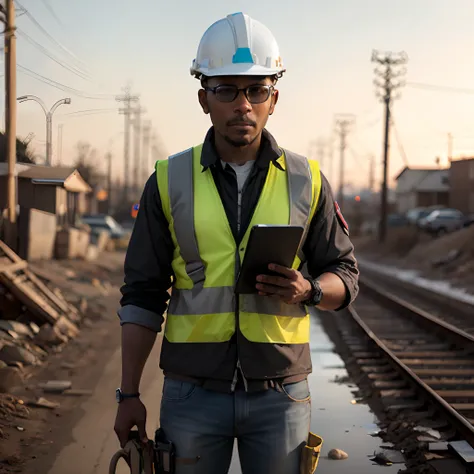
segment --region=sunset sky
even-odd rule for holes
[[[42,98],[49,107],[58,99],[71,96],[72,104],[58,108],[53,119],[53,164],[56,156],[58,124],[63,123],[63,163],[73,163],[76,142],[85,140],[98,150],[100,158],[110,148],[114,155],[115,176],[121,176],[123,167],[123,121],[114,98],[129,81],[147,112],[144,117],[151,120],[168,153],[174,153],[201,142],[209,126],[209,118],[201,112],[197,99],[198,82],[190,76],[189,69],[201,36],[210,24],[230,13],[242,11],[267,25],[277,37],[287,73],[279,83],[281,97],[275,114],[267,126],[281,145],[303,154],[307,153],[310,140],[332,139],[334,114],[348,113],[356,115],[356,124],[348,137],[347,176],[355,186],[367,184],[369,155],[374,155],[377,165],[377,181],[381,175],[383,107],[374,95],[374,65],[370,60],[373,49],[408,52],[407,82],[393,108],[396,131],[410,166],[434,166],[435,157],[440,155],[442,165],[447,163],[447,133],[452,133],[454,156],[474,154],[474,133],[472,116],[474,112],[474,2],[470,0],[339,0],[249,1],[174,0],[169,2],[146,0],[19,0],[29,14],[18,12],[18,95],[34,94]],[[18,105],[18,134],[23,137],[34,132],[33,146],[39,155],[45,156],[45,117],[38,104],[27,102]],[[390,175],[394,176],[405,164],[393,132]],[[32,77],[30,71],[68,87],[75,90],[60,90]],[[437,90],[415,87],[412,82],[455,89]],[[338,145],[335,141],[334,165],[338,166]],[[54,56],[65,68],[45,55]],[[4,101],[2,96],[0,104],[3,117]],[[338,180],[330,176],[333,187]],[[56,41],[45,35],[44,30]]]

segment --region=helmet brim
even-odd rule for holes
[[[287,70],[281,67],[277,68],[270,68],[259,65],[246,63],[237,63],[218,68],[205,68],[201,67],[197,68],[191,68],[191,74],[197,77],[204,75],[208,77],[231,76],[276,76],[274,75],[280,76]]]

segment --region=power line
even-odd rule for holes
[[[17,32],[31,44],[39,50],[45,55],[65,69],[86,80],[90,80],[90,76],[78,69],[73,66],[71,66],[61,60],[57,58],[46,48],[39,43],[22,30],[19,28],[17,28]]]
[[[409,165],[406,153],[400,138],[395,122],[393,115],[393,113],[391,110],[390,117],[391,124],[395,133],[395,136],[399,152],[406,167],[409,167]]]
[[[350,151],[352,156],[356,162],[360,167],[365,169],[368,163],[366,163],[364,164],[361,160],[360,156],[356,153],[352,146],[349,147],[349,151]]]
[[[63,45],[50,34],[36,19],[18,0],[15,0],[15,3],[23,10],[26,15],[36,26],[40,31],[59,47],[76,61],[83,64],[85,67],[85,63],[79,59],[76,55]]]
[[[407,82],[406,85],[413,88],[437,91],[441,91],[457,93],[473,95],[474,93],[474,89],[457,88],[455,87],[435,85],[423,83],[413,82]]]
[[[50,4],[48,0],[42,0],[42,2],[46,9],[48,10],[52,17],[54,17],[54,18],[60,26],[63,26],[62,23],[59,18],[56,14],[53,8]]]
[[[118,110],[115,108],[99,108],[95,109],[89,109],[81,110],[73,112],[61,114],[58,115],[62,116],[70,116],[80,114],[98,113],[111,112],[115,112]]]
[[[345,150],[347,146],[347,137],[350,127],[355,123],[355,117],[351,114],[338,114],[335,118],[336,124],[335,122],[336,127],[340,140],[340,151],[339,174],[339,182],[338,203],[341,208],[343,208],[344,196],[344,185],[345,157]]]
[[[99,94],[95,95],[89,94],[83,91],[78,90],[53,80],[33,71],[19,64],[17,66],[19,70],[28,75],[40,81],[58,89],[63,91],[68,92],[79,97],[90,99],[101,100],[114,100],[115,96],[111,94],[103,94],[102,96]]]

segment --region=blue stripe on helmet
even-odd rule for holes
[[[247,48],[238,48],[235,53],[232,61],[234,64],[239,63],[254,63],[254,61],[251,53],[250,48],[246,47]]]

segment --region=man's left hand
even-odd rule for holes
[[[298,270],[293,269],[274,264],[270,264],[269,269],[282,275],[281,276],[261,275],[257,277],[257,283],[256,287],[259,291],[259,295],[277,298],[288,304],[296,304],[306,300],[310,296],[312,289],[311,285]]]

